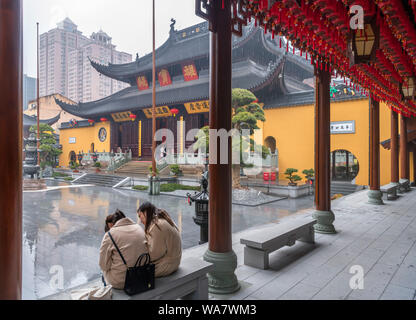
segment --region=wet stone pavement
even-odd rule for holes
[[[152,197],[143,192],[123,190],[92,186],[71,186],[53,181],[48,181],[49,186],[60,187],[55,190],[35,192],[24,192],[23,197],[23,299],[38,299],[82,284],[97,278],[101,272],[98,265],[99,249],[104,232],[104,221],[106,216],[114,212],[117,208],[123,211],[132,220],[137,221],[136,211],[139,205],[146,201],[151,201],[158,207],[167,210],[181,230],[183,250],[198,245],[200,229],[192,220],[195,208],[188,205],[187,199],[169,196]],[[233,204],[232,228],[233,233],[242,231],[252,227],[275,222],[284,217],[300,211],[313,207],[313,196],[293,200],[287,199],[256,207],[247,207]],[[58,274],[63,274],[63,284],[59,280]]]

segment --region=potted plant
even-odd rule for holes
[[[297,171],[298,173],[298,169],[290,168],[288,168],[285,173],[286,177],[289,181],[288,185],[291,186],[297,186],[297,181],[301,181],[302,179],[300,176],[295,174]]]
[[[178,177],[176,176],[180,176],[182,175],[182,171],[179,166],[180,165],[174,164],[172,165],[170,165],[170,172],[173,176]]]
[[[94,163],[94,167],[96,168],[96,173],[99,173],[101,171],[101,167],[102,167],[101,163],[97,161],[97,162]]]
[[[309,181],[311,181],[315,174],[315,173],[314,169],[306,169],[301,172],[304,174],[307,181],[309,184]]]
[[[73,161],[71,161],[70,164],[71,171],[72,169],[74,173],[79,173],[78,166],[79,168],[79,164],[77,162]]]

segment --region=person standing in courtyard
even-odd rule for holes
[[[142,204],[137,211],[139,218],[145,229],[145,233],[147,241],[147,245],[152,262],[155,264],[155,277],[161,277],[167,276],[178,270],[182,255],[182,246],[180,233],[178,228],[167,212],[164,210],[159,209],[149,202],[146,203]]]
[[[116,289],[124,289],[127,266],[133,267],[139,257],[143,254],[148,253],[146,242],[145,234],[142,227],[126,216],[119,209],[114,214],[107,216],[105,223],[105,234],[101,243],[100,252],[99,265],[103,273],[104,281],[105,285],[111,285]],[[117,245],[125,261],[124,262],[115,245]]]

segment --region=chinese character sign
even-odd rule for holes
[[[158,72],[158,77],[159,83],[161,87],[169,85],[172,83],[170,75],[167,69],[163,69]]]
[[[149,85],[147,80],[145,76],[139,76],[137,79],[137,84],[138,88],[140,91],[149,89]]]
[[[156,107],[156,115],[155,113],[156,118],[164,117],[168,117],[172,116],[170,109],[168,106],[163,106],[159,107]],[[152,119],[152,108],[145,108],[147,109],[143,109],[143,111],[146,117],[150,119],[151,117]]]
[[[207,101],[201,101],[189,103],[185,103],[184,105],[188,113],[188,114],[192,114],[199,113],[209,112],[209,100],[205,100]]]
[[[187,81],[191,81],[199,79],[197,71],[195,66],[194,63],[190,63],[192,64],[184,65],[182,69],[183,69],[184,80]]]

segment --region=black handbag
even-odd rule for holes
[[[115,242],[110,232],[108,232],[109,236],[118,252],[123,262],[127,268],[125,280],[124,290],[126,294],[130,296],[144,292],[155,288],[155,265],[151,263],[151,259],[148,253],[143,254],[138,258],[134,267],[128,267],[128,266],[121,252]],[[142,266],[142,260],[144,257],[144,262]]]

